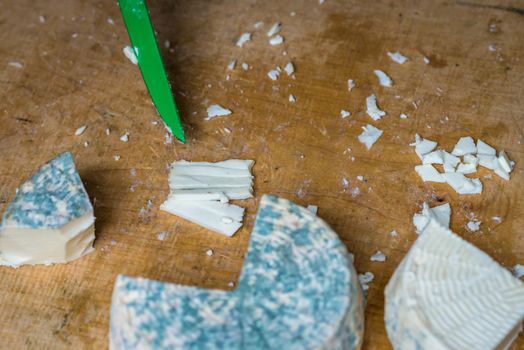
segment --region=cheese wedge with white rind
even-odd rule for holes
[[[45,164],[24,183],[20,187],[15,197],[4,214],[0,228],[0,264],[15,267],[26,264],[42,264],[67,263],[93,251],[93,242],[95,238],[93,208],[75,167],[72,156],[69,152],[65,152]]]
[[[433,220],[431,220],[394,273],[385,290],[385,319],[387,332],[394,349],[410,350],[421,349],[460,350],[468,349],[485,350],[501,350],[507,348],[517,335],[521,327],[524,314],[524,284],[485,253]]]
[[[266,195],[261,200],[243,269],[236,289],[229,292],[191,287],[120,275],[114,286],[110,317],[110,350],[155,349],[290,349],[320,349],[331,350],[360,349],[363,338],[364,316],[364,304],[361,287],[349,253],[344,245],[328,225],[311,212],[286,200]]]

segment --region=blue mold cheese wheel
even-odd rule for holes
[[[283,199],[265,194],[261,200],[246,259],[237,288],[230,292],[190,287],[122,275],[118,277],[114,288],[110,321],[110,349],[297,349],[359,349],[363,340],[364,317],[364,303],[361,288],[350,256],[342,242],[329,226],[308,210]]]
[[[387,333],[395,350],[482,350],[507,349],[520,332],[524,315],[524,284],[485,253],[438,223],[434,218],[428,218],[429,222],[393,275],[385,289],[385,318]]]
[[[26,181],[19,188],[15,197],[4,214],[0,227],[0,264],[16,267],[25,264],[41,264],[64,263],[74,260],[94,250],[93,243],[95,237],[93,208],[75,167],[71,153],[65,152],[45,164]]]

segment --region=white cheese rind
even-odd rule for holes
[[[364,315],[364,300],[351,257],[345,246],[327,224],[306,209],[279,198],[266,195],[262,197],[241,275],[236,288],[230,292],[211,290],[124,276],[118,277],[113,290],[110,317],[110,350],[159,349],[208,349],[212,350],[233,349],[294,349],[349,350],[360,349],[363,339]]]
[[[440,349],[444,350],[477,349],[495,350],[507,347],[514,337],[512,333],[520,327],[524,314],[524,284],[486,254],[432,219],[394,273],[385,290],[385,319],[387,332],[394,349]]]

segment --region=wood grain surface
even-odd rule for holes
[[[270,192],[303,204],[318,204],[318,214],[332,226],[355,256],[357,270],[376,274],[367,295],[365,349],[390,349],[383,322],[383,289],[393,271],[416,238],[411,219],[423,203],[449,202],[452,207],[452,229],[508,267],[524,261],[523,141],[524,115],[524,4],[520,1],[419,1],[360,1],[328,0],[321,6],[316,0],[216,1],[149,1],[160,42],[170,41],[172,50],[162,48],[188,138],[187,144],[168,140],[154,108],[137,68],[124,57],[121,49],[130,43],[115,1],[60,1],[2,0],[0,4],[0,212],[4,212],[18,185],[42,164],[66,149],[71,151],[96,210],[96,252],[67,265],[12,268],[0,267],[0,349],[102,349],[107,347],[110,298],[115,277],[120,273],[203,287],[226,288],[239,277],[260,195]],[[168,193],[168,165],[175,160],[216,161],[231,158],[256,159],[254,168],[256,199],[237,202],[248,208],[244,226],[233,238],[223,237],[158,209]],[[422,183],[413,168],[419,160],[410,146],[416,132],[450,150],[460,136],[479,137],[500,150],[504,149],[517,164],[510,181],[484,178],[490,171],[479,171],[485,189],[481,195],[458,195],[446,184]],[[370,122],[385,132],[369,152],[357,139],[362,126]],[[373,92],[388,115],[376,123],[365,114],[365,98]],[[274,83],[266,75],[267,71],[291,61],[296,65],[295,80],[284,74]],[[214,102],[234,110],[231,116],[205,121],[207,107]],[[275,21],[281,21],[284,44],[270,47],[266,31]],[[384,69],[396,82],[392,89],[379,86],[372,70]],[[464,228],[472,212],[482,223],[480,232],[470,233]],[[402,66],[391,61],[385,53],[399,50],[411,60]],[[241,49],[234,44],[242,32],[251,31],[254,38]],[[369,257],[379,249],[387,255],[386,263],[371,262]],[[88,129],[80,136],[73,136],[76,129],[86,123]],[[346,79],[354,79],[357,87],[348,93]],[[347,120],[339,116],[341,108],[353,113]],[[237,58],[236,70],[227,71],[227,64]],[[524,349],[522,334],[513,349]],[[118,138],[127,131],[130,135],[127,144]],[[287,102],[289,93],[297,97],[296,103]],[[251,67],[246,72],[239,65],[245,61]],[[264,21],[262,29],[253,28],[257,21]],[[410,115],[408,119],[399,119],[400,112]],[[493,221],[492,216],[501,216],[502,222]],[[395,228],[399,237],[389,235]],[[350,180],[345,189],[343,178]]]

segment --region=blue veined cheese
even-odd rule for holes
[[[79,176],[75,168],[71,153],[65,152],[45,164],[24,183],[20,186],[14,199],[5,212],[0,227],[0,264],[14,267],[25,264],[41,264],[64,263],[74,260],[94,250],[93,243],[95,237],[93,208]]]
[[[114,288],[110,320],[110,349],[274,349],[324,349],[328,350],[359,349],[363,341],[364,313],[364,303],[361,288],[349,254],[341,241],[328,225],[308,210],[278,197],[266,195],[261,200],[246,259],[237,288],[230,292],[197,288],[119,275]]]
[[[395,349],[410,350],[459,350],[470,349],[481,350],[506,349],[514,341],[521,329],[524,315],[524,284],[485,253],[441,225],[435,219],[431,220],[396,270],[385,289],[385,318],[387,333]]]

